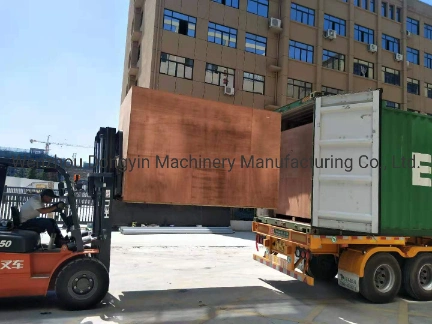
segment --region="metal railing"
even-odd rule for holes
[[[5,219],[12,220],[11,207],[15,206],[19,208],[31,197],[36,194],[40,193],[43,189],[39,188],[13,187],[5,187],[5,188],[0,206],[0,219]],[[82,191],[75,192],[77,209],[78,213],[79,221],[82,224],[86,224],[93,221],[93,206],[91,197],[88,196],[86,192]],[[64,223],[58,213],[48,213],[39,217],[46,217],[53,218],[60,224]],[[67,202],[65,197],[61,197],[59,198],[53,198],[52,204],[61,201]],[[53,190],[57,196],[58,194],[58,190]],[[69,210],[65,210],[67,216]]]

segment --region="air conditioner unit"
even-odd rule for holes
[[[373,53],[377,52],[378,48],[377,45],[373,44],[368,44],[368,51]]]
[[[225,86],[224,87],[224,94],[226,95],[233,96],[235,93],[235,91],[233,87]]]
[[[395,53],[395,60],[398,61],[402,61],[403,59],[403,55],[399,53]]]
[[[410,31],[406,31],[407,38],[408,37],[410,37],[411,36],[411,32]]]
[[[330,29],[326,31],[325,34],[325,38],[330,39],[335,39],[337,35],[337,32],[334,30]]]
[[[282,21],[279,19],[275,18],[271,17],[273,18],[270,18],[269,27],[272,28],[281,28]]]

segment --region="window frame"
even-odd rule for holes
[[[268,18],[269,14],[269,0],[247,0],[247,8],[246,10],[248,13],[255,14],[255,15],[263,17]],[[265,9],[265,15],[261,14],[260,13],[260,6],[261,8],[264,7]],[[256,12],[254,11],[253,10],[252,6],[255,6],[256,3]]]
[[[312,83],[307,81],[290,78],[288,78],[287,83],[287,93],[286,91],[287,97],[288,97],[296,99],[302,99],[312,93],[313,89],[313,85]],[[304,91],[304,96],[301,96],[301,92],[299,92],[303,89]],[[290,85],[292,88],[292,97],[290,94]],[[303,85],[299,84],[295,84],[298,83],[303,83]]]
[[[361,25],[355,24],[354,29],[354,40],[362,43],[369,44],[375,44],[375,30],[365,27]],[[368,41],[364,41],[367,37]],[[372,43],[370,40],[372,37]]]
[[[325,31],[329,29],[336,30],[337,34],[341,36],[346,36],[346,20],[337,17],[332,15],[326,14],[324,14],[324,22],[323,26],[324,30]]]
[[[290,12],[290,20],[299,23],[315,27],[316,21],[316,10],[293,2],[291,3]],[[297,16],[300,14],[301,19],[297,19]],[[306,16],[306,21],[308,22],[303,21],[305,16]],[[309,21],[312,20],[312,22]],[[296,14],[295,16],[293,15]]]
[[[239,0],[212,0],[212,1],[220,4],[223,5],[237,9],[239,9]],[[227,2],[231,3],[231,4],[227,4]],[[236,4],[233,5],[233,3],[234,3]]]
[[[193,80],[194,66],[194,59],[192,59],[172,54],[164,52],[161,52],[160,57],[160,62],[159,73],[165,75],[174,77],[187,80]],[[167,57],[167,60],[166,73],[162,72],[163,63],[162,65],[164,55],[168,56]],[[183,72],[184,77],[178,76],[178,71],[179,73],[178,66],[184,65]],[[170,62],[174,62],[173,63],[175,67],[175,73],[174,75],[169,73],[170,71]],[[171,60],[171,57],[173,57],[186,60],[184,61],[186,62],[179,62],[175,60]],[[191,72],[190,73],[190,78],[186,77],[186,68],[189,67]],[[192,64],[188,64],[188,62],[190,63]]]
[[[401,45],[400,39],[394,37],[386,34],[382,33],[382,41],[381,43],[382,49],[395,53],[400,53]],[[395,47],[397,47],[397,51],[395,51]]]
[[[289,58],[295,60],[311,64],[314,64],[315,60],[314,59],[315,54],[315,50],[314,46],[304,43],[293,40],[289,40]],[[307,60],[302,60],[301,57],[302,57],[305,52]],[[297,50],[298,50],[300,54],[299,55],[295,55]],[[311,57],[311,61],[308,61],[309,57],[310,55]],[[294,53],[292,53],[292,48],[294,51]],[[301,58],[296,58],[296,56],[298,56]]]
[[[209,21],[208,26],[207,37],[207,41],[210,43],[237,49],[238,37],[238,30],[234,28]],[[225,35],[228,35],[228,45],[223,44],[223,40]],[[217,36],[216,38],[217,33],[218,33],[222,34],[220,35],[221,43],[216,42]],[[231,36],[235,36],[234,39],[234,46],[229,45],[232,43]],[[210,36],[212,31],[214,32],[214,36]],[[210,39],[213,38],[213,40]]]
[[[416,95],[420,95],[420,81],[416,79],[407,77],[407,93]],[[410,86],[411,88],[412,91],[410,91]]]
[[[208,84],[223,87],[221,86],[226,86],[234,88],[235,86],[235,69],[207,62],[206,63],[205,70],[204,83]],[[207,73],[211,73],[211,81],[210,83],[207,79],[209,74]],[[232,84],[230,84],[229,77],[230,76],[232,76]],[[216,74],[217,78],[217,83],[214,82],[215,76]],[[223,69],[228,70],[225,72],[221,71],[218,69]],[[227,83],[223,82],[225,77],[227,79]]]
[[[328,50],[327,49],[323,49],[322,56],[322,66],[325,68],[334,70],[342,72],[346,72],[346,55]],[[330,59],[335,57],[336,55],[336,57],[331,63],[329,68],[329,65],[323,65],[325,64],[325,60],[330,60]],[[326,56],[329,59],[325,59]]]
[[[398,70],[394,69],[384,66],[382,66],[382,71],[381,69],[382,75],[382,82],[386,84],[395,85],[400,87],[401,85],[401,72]],[[385,77],[387,76],[391,76],[395,81],[396,82],[387,82],[388,78]]]
[[[407,54],[407,61],[414,64],[419,65],[420,61],[420,51],[414,48],[406,46],[408,47],[406,48]],[[414,61],[409,59],[411,54],[414,58],[417,58]]]
[[[245,34],[245,51],[249,53],[251,53],[262,56],[266,56],[267,52],[267,37],[265,37],[255,34],[247,32]],[[263,44],[264,46],[264,54],[257,53],[257,44]],[[248,40],[252,41],[254,45],[255,50],[249,50],[247,44],[248,44]],[[256,39],[252,39],[253,36]],[[262,41],[258,40],[261,39]]]
[[[196,33],[197,19],[196,17],[187,15],[173,10],[164,8],[162,24],[163,24],[163,29],[177,34],[182,35],[189,37],[196,38]],[[185,33],[180,32],[181,28],[181,22],[186,22],[187,24],[187,32]],[[177,31],[173,29],[174,25],[172,24],[173,20],[177,20],[179,25]],[[174,15],[186,18],[188,20],[177,17]],[[166,21],[168,19],[170,20],[170,24],[167,24]],[[190,31],[193,31],[193,35],[189,35]],[[171,28],[167,28],[166,26],[171,26]],[[169,13],[171,13],[171,16],[169,16]],[[192,24],[193,28],[190,28]]]
[[[354,58],[353,61],[353,74],[357,76],[363,77],[369,79],[375,79],[375,72],[374,67],[375,69],[375,65],[374,63],[363,60],[356,58]],[[361,66],[366,66],[367,72],[366,72],[365,76],[361,75]],[[360,70],[360,74],[356,73],[356,70]],[[369,74],[371,71],[372,75],[370,78]],[[359,66],[357,69],[356,66]],[[367,73],[367,77],[366,75]]]
[[[242,90],[246,92],[251,93],[263,95],[265,95],[265,76],[245,71],[243,73],[243,86]],[[245,84],[245,80],[247,80],[252,81],[253,89],[252,91],[246,90]],[[262,93],[260,92],[255,91],[255,82],[262,83]],[[256,77],[262,78],[262,80],[257,80]]]

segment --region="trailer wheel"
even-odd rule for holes
[[[338,266],[335,259],[334,255],[312,255],[312,257],[309,261],[309,268],[307,274],[315,279],[325,281],[329,281],[335,278],[338,272]]]
[[[104,298],[108,291],[109,285],[109,274],[105,266],[99,260],[92,258],[82,258],[73,260],[62,267],[56,278],[55,285],[55,291],[59,302],[63,308],[70,310],[82,310],[91,308],[100,302]]]
[[[366,264],[364,272],[364,277],[360,279],[360,292],[365,298],[374,303],[386,303],[390,302],[395,298],[399,291],[402,283],[402,273],[398,262],[395,257],[388,253],[378,253],[371,257]]]
[[[404,269],[404,287],[407,293],[413,298],[420,301],[427,301],[432,300],[432,255],[428,254],[421,254],[411,259],[407,259]]]

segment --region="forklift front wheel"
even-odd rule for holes
[[[56,279],[55,288],[57,298],[62,307],[69,310],[82,310],[91,308],[103,300],[109,289],[109,274],[105,266],[97,259],[87,257],[73,260],[62,267]]]

